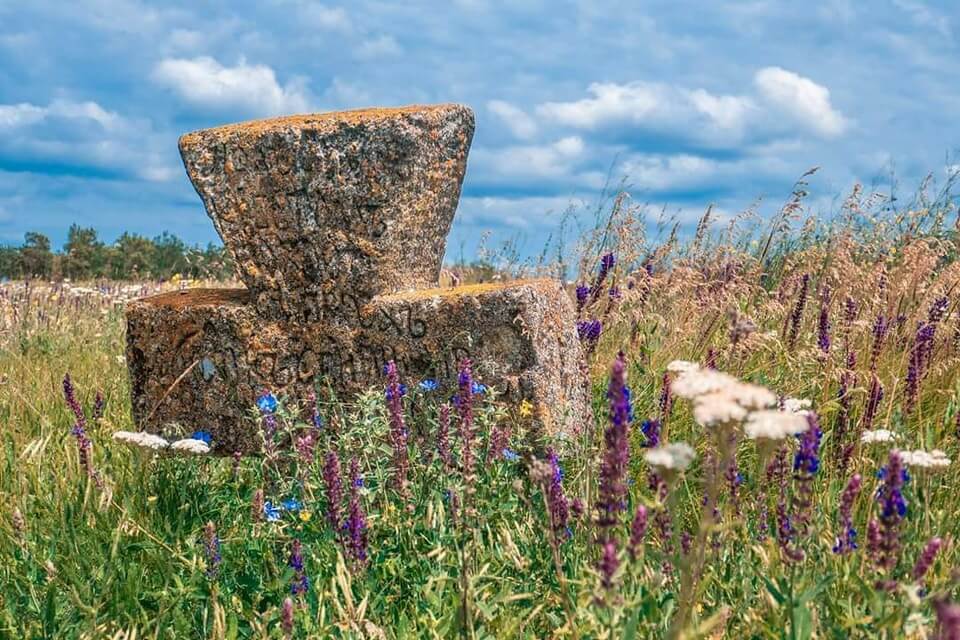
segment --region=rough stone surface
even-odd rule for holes
[[[261,120],[194,132],[181,137],[179,147],[187,172],[237,266],[240,275],[264,315],[290,317],[308,321],[357,314],[357,309],[378,294],[437,285],[445,243],[456,208],[474,128],[474,114],[468,107],[452,104],[352,111]]]
[[[585,419],[586,391],[580,382],[579,349],[570,300],[558,283],[547,279],[427,290],[377,297],[363,307],[353,328],[322,321],[308,323],[262,319],[247,290],[193,290],[159,295],[134,302],[128,308],[128,359],[133,383],[134,417],[141,428],[155,432],[171,422],[212,432],[215,446],[223,453],[256,448],[258,427],[249,412],[258,393],[265,389],[303,399],[319,382],[344,398],[383,382],[383,365],[393,358],[409,384],[431,377],[442,384],[437,393],[450,394],[455,386],[457,364],[464,356],[472,359],[477,378],[499,390],[512,402],[530,400],[540,423],[550,432],[572,430]]]
[[[179,146],[190,177],[248,288],[236,290],[189,290],[142,299],[127,306],[127,354],[135,419],[142,430],[161,431],[170,423],[210,431],[219,453],[255,450],[258,427],[250,412],[258,394],[267,389],[301,400],[318,385],[327,385],[345,399],[382,382],[383,364],[394,359],[408,382],[434,377],[451,392],[460,360],[470,357],[479,380],[504,392],[509,401],[530,400],[539,423],[549,432],[570,431],[586,420],[589,400],[580,375],[581,354],[571,302],[558,282],[540,280],[436,289],[446,240],[458,199],[474,124],[473,111],[461,105],[436,105],[297,116],[227,126],[183,135]]]

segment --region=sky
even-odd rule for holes
[[[625,185],[633,202],[672,212],[691,225],[710,204],[722,219],[760,201],[760,211],[775,211],[804,170],[822,167],[811,183],[812,206],[828,210],[857,182],[889,192],[892,174],[902,190],[915,187],[928,172],[941,180],[960,165],[960,2],[909,0],[743,1],[487,0],[309,2],[305,0],[146,2],[138,0],[0,0],[0,243],[19,243],[27,230],[43,231],[61,246],[70,223],[96,227],[108,242],[126,230],[152,236],[169,230],[193,244],[219,240],[182,168],[176,144],[180,134],[204,127],[283,114],[417,103],[461,102],[475,109],[477,127],[447,255],[474,255],[483,233],[491,234],[490,244],[513,237],[524,254],[535,254],[567,208],[590,209],[610,186]]]

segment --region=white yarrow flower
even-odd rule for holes
[[[210,453],[210,448],[206,443],[201,440],[190,438],[174,441],[170,446],[171,450],[194,455],[204,455]]]
[[[773,406],[777,403],[778,398],[773,392],[762,386],[748,383],[739,382],[730,386],[724,393],[743,407],[749,409],[762,409]]]
[[[751,413],[747,418],[745,426],[745,432],[748,438],[756,440],[765,440],[778,441],[804,432],[810,427],[805,416],[778,410],[762,410]]]
[[[645,461],[659,472],[681,472],[688,468],[696,454],[690,446],[682,442],[668,444],[664,446],[647,450],[644,454]]]
[[[866,444],[871,443],[876,443],[891,442],[899,438],[898,434],[886,429],[876,429],[878,430],[866,431],[861,434],[861,442]]]
[[[901,458],[904,464],[909,467],[916,467],[930,469],[941,469],[949,466],[951,461],[942,450],[937,449],[929,452],[923,450],[901,451]]]
[[[694,399],[703,395],[726,390],[739,382],[736,378],[724,373],[707,369],[698,369],[681,373],[671,385],[671,389],[677,396],[688,399]]]
[[[788,397],[783,400],[783,410],[792,413],[798,413],[806,415],[807,411],[812,405],[811,401],[808,399],[804,399]]]
[[[169,446],[169,442],[165,439],[156,435],[144,432],[138,432],[118,431],[112,434],[113,440],[126,444],[142,448],[153,450],[165,449]]]
[[[725,392],[718,392],[699,396],[695,402],[693,412],[694,418],[697,423],[705,427],[710,427],[723,424],[739,423],[747,416],[747,410]]]

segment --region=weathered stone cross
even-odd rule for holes
[[[257,448],[257,428],[248,411],[264,388],[303,400],[318,383],[328,385],[343,398],[382,382],[383,365],[392,358],[409,381],[431,378],[451,387],[459,360],[470,357],[479,380],[500,389],[510,401],[530,400],[540,423],[550,432],[569,431],[585,418],[588,400],[578,372],[581,355],[571,303],[559,282],[540,279],[439,289],[439,276],[446,240],[456,208],[474,126],[473,111],[462,105],[435,105],[296,116],[226,126],[184,135],[178,143],[188,174],[238,268],[247,289],[190,289],[131,302],[127,310],[127,352],[135,420],[142,430],[157,431],[171,423],[212,432],[215,448],[223,454]]]

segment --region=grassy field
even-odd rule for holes
[[[960,335],[956,214],[948,199],[895,213],[856,192],[830,223],[802,214],[802,187],[766,226],[744,217],[715,230],[705,219],[693,240],[681,243],[669,231],[649,238],[636,212],[618,201],[584,243],[580,282],[589,289],[580,316],[584,329],[597,420],[564,437],[540,440],[531,428],[529,407],[503,407],[494,389],[440,388],[407,379],[404,395],[388,380],[352,405],[329,403],[320,385],[315,407],[309,398],[265,398],[250,416],[272,438],[294,437],[298,446],[243,460],[160,454],[113,440],[114,431],[131,430],[121,301],[156,287],[98,289],[19,282],[2,284],[0,316],[0,638],[452,637],[483,638],[908,638],[958,637],[957,565]],[[63,391],[66,373],[87,422],[81,436]],[[682,454],[684,442],[696,452],[687,468]]]

